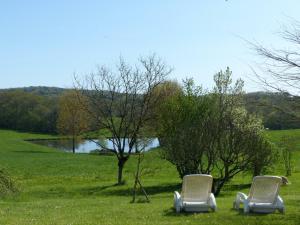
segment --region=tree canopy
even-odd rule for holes
[[[182,93],[171,98],[161,107],[160,122],[161,126],[159,134],[160,139],[162,139],[163,155],[166,159],[175,165],[181,178],[185,175],[198,173],[209,174],[213,174],[214,178],[214,191],[217,195],[226,182],[227,182],[240,172],[249,170],[257,175],[262,173],[264,168],[272,162],[273,152],[272,145],[263,137],[263,126],[261,120],[254,115],[247,113],[243,101],[243,83],[240,79],[232,86],[231,73],[228,67],[225,72],[221,71],[214,76],[215,88],[210,92],[203,92],[202,88],[195,86],[193,80],[189,79],[185,81]]]

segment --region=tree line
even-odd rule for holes
[[[14,130],[30,132],[51,133],[56,133],[56,123],[58,115],[58,110],[57,97],[47,97],[31,93],[26,92],[19,90],[15,90],[13,91],[4,91],[0,92],[0,128],[5,129],[10,129]]]
[[[26,88],[4,89],[0,90],[0,128],[5,129],[11,129],[21,131],[58,134],[59,132],[56,126],[59,112],[59,99],[64,95],[62,94],[71,90],[61,88],[45,87],[30,87]],[[300,102],[300,97],[290,96],[286,93],[276,92],[277,93],[267,92],[254,92],[244,94],[245,106],[248,112],[256,114],[262,118],[264,126],[272,130],[291,129],[295,129],[300,128],[300,119],[291,115],[290,112],[284,109],[289,108],[295,108],[294,111],[298,111]]]

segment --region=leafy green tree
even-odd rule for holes
[[[75,141],[79,134],[80,135],[84,130],[85,132],[88,128],[88,115],[85,110],[81,107],[81,102],[83,101],[87,101],[84,97],[78,94],[77,92],[73,91],[68,91],[61,96],[59,102],[59,113],[57,122],[57,126],[58,130],[61,134],[70,135],[72,139],[72,149],[74,154],[75,152]]]
[[[278,156],[278,152],[276,147],[267,139],[263,133],[263,131],[252,136],[250,145],[253,145],[250,147],[251,151],[251,163],[249,168],[250,172],[251,170],[254,177],[255,176],[261,175],[265,172],[268,171],[269,167],[274,164],[274,161],[277,161]]]
[[[210,173],[213,168],[214,154],[210,154],[214,151],[212,143],[214,136],[209,128],[211,124],[210,116],[212,115],[211,106],[212,102],[209,96],[203,94],[201,87],[196,87],[192,79],[189,79],[184,82],[183,92],[167,100],[162,108],[161,108],[159,121],[161,125],[159,135],[160,140],[163,142],[163,157],[175,165],[181,178],[186,174],[201,173]]]
[[[215,83],[216,85],[213,92],[216,113],[216,125],[215,125],[217,136],[216,140],[217,142],[216,147],[218,156],[215,162],[216,172],[214,180],[214,191],[217,196],[226,182],[230,181],[236,174],[249,169],[251,165],[260,170],[273,161],[267,159],[272,153],[272,151],[267,144],[262,145],[263,139],[262,133],[264,129],[261,120],[255,116],[247,113],[243,100],[244,93],[243,89],[244,83],[242,80],[237,80],[233,86],[232,83],[232,73],[228,67],[225,72],[221,71],[214,76]],[[260,166],[257,161],[257,156],[266,157],[259,159],[262,164]]]
[[[217,196],[225,183],[229,181],[237,174],[243,171],[254,170],[259,173],[268,165],[273,161],[269,159],[273,153],[268,142],[264,139],[262,121],[255,116],[248,114],[244,106],[243,99],[243,81],[239,80],[232,86],[231,73],[228,67],[225,72],[221,71],[214,76],[215,83],[215,87],[213,91],[209,93],[204,93],[200,88],[195,86],[192,80],[186,80],[184,87],[184,92],[166,102],[161,113],[161,130],[160,135],[164,142],[164,157],[175,165],[181,178],[187,174],[198,173],[213,174],[214,177],[213,190]]]
[[[180,84],[178,82],[170,80],[166,80],[155,87],[152,91],[153,98],[151,99],[156,102],[151,103],[154,106],[149,113],[151,115],[145,127],[147,130],[148,136],[158,136],[161,147],[163,144],[163,140],[159,138],[158,132],[160,125],[160,120],[159,120],[161,108],[166,101],[171,98],[179,95],[182,94],[182,88]]]

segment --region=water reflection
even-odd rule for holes
[[[47,140],[28,140],[33,143],[42,145],[59,149],[68,152],[72,152],[72,140],[66,139],[51,139]],[[92,140],[82,140],[76,141],[75,146],[75,152],[78,153],[89,153],[92,151],[101,149],[99,145],[97,144],[98,140],[94,139],[96,140],[90,141]],[[159,146],[159,142],[157,138],[154,138],[149,140],[149,141],[145,147],[145,151],[150,150],[148,149],[154,148]],[[101,142],[103,145],[104,143],[106,147],[113,149],[113,142],[107,139],[103,142],[102,140]],[[128,139],[125,139],[125,152],[128,152]]]

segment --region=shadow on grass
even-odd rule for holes
[[[175,190],[176,191],[180,191],[183,184],[179,183],[171,183],[173,184],[158,185],[148,186],[144,186],[144,188],[148,195],[152,195],[164,193],[168,193],[173,194]],[[103,194],[114,196],[127,196],[132,194],[132,188],[127,186],[126,188],[122,188],[122,186],[112,185],[109,187],[120,187],[116,189],[109,189],[104,191]],[[243,184],[239,185],[230,185],[226,186],[219,196],[223,196],[224,191],[240,191],[241,189],[250,188],[251,184]]]
[[[43,191],[37,191],[31,192],[31,196],[33,196],[37,198],[44,198],[42,199],[49,198],[72,198],[76,197],[79,198],[91,196],[99,196],[103,195],[103,191],[107,189],[116,186],[114,185],[106,185],[104,186],[100,186],[88,187],[80,188],[68,189],[63,186],[53,187],[47,190]]]
[[[12,152],[19,153],[49,153],[47,154],[52,153],[54,152],[46,151],[34,151],[28,150],[30,151],[22,150],[17,150]]]
[[[58,186],[51,188],[47,191],[41,191],[33,192],[32,195],[36,197],[49,198],[57,197],[60,198],[72,198],[76,196],[80,198],[90,196],[132,196],[132,187],[125,185],[110,184],[108,185],[97,185],[81,187],[75,187],[70,189],[63,186]],[[181,183],[168,183],[170,184],[148,186],[144,186],[145,190],[149,196],[159,194],[167,193],[171,196],[175,191],[181,191]],[[227,187],[227,189],[238,191],[239,190],[250,186],[250,184],[246,184],[244,185],[230,185],[233,187]],[[167,215],[173,215],[172,212],[166,212]],[[186,215],[190,215],[192,213],[186,213]],[[174,211],[175,215],[177,215]]]
[[[148,195],[152,195],[164,193],[168,193],[172,194],[174,191],[182,189],[181,188],[181,184],[167,184],[165,185],[146,186],[144,186],[144,188]],[[124,196],[131,195],[132,193],[132,189],[131,187],[129,188],[121,189],[117,189],[104,191],[104,194],[118,196]]]
[[[232,196],[232,192],[239,192],[244,189],[250,189],[251,185],[251,183],[247,184],[231,184],[225,185],[217,197]]]
[[[164,210],[163,215],[167,217],[177,217],[190,216],[196,214],[203,214],[216,213],[211,211],[197,212],[187,212],[183,211],[179,213],[176,213],[175,209],[172,207],[166,210]]]
[[[101,193],[102,191],[107,189],[108,188],[114,187],[116,185],[106,185],[104,186],[88,187],[82,188],[78,190],[78,194],[79,193],[84,196],[92,195],[96,195]]]
[[[114,184],[99,186],[95,186],[81,187],[69,189],[63,186],[59,186],[53,187],[45,191],[36,191],[31,193],[31,196],[34,196],[38,198],[51,198],[55,197],[60,198],[71,198],[75,197],[79,198],[91,196],[132,196],[132,187],[125,186]],[[170,184],[166,185],[152,186],[144,187],[148,195],[152,195],[162,193],[168,193],[173,194],[174,190],[178,190],[181,186],[180,184]]]
[[[247,184],[234,184],[226,185],[222,191],[239,191],[243,189],[249,188],[251,187],[251,183]]]
[[[205,214],[214,213],[218,213],[218,211],[216,212],[211,211],[203,212],[184,212],[176,213],[175,209],[173,207],[163,211],[165,212],[163,214],[163,215],[169,217],[179,217],[188,216],[196,214]],[[266,216],[270,214],[270,213],[257,213],[252,212],[248,213],[244,213],[243,208],[241,208],[238,210],[231,208],[230,211],[232,212],[236,212],[236,216],[244,216],[242,217],[251,216],[251,217],[254,216],[254,217],[261,216]],[[271,214],[275,214],[273,213],[271,213]]]
[[[232,208],[231,209],[232,212],[236,212],[237,214],[235,215],[240,216],[252,216],[250,217],[255,216],[255,217],[258,216],[266,216],[272,214],[280,214],[278,213],[280,212],[276,211],[272,213],[262,213],[254,212],[244,213],[244,209],[242,208],[237,209],[239,210]]]

